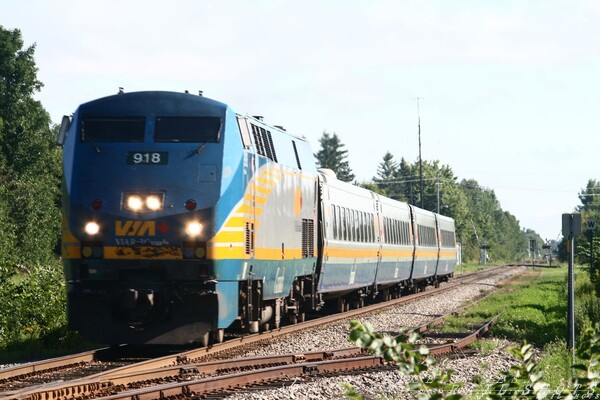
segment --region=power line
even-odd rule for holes
[[[386,184],[405,183],[411,183],[420,182],[421,180],[421,179],[398,180],[393,179],[391,180],[374,180],[370,183],[379,184]],[[422,180],[424,181],[430,181],[439,180],[436,178],[423,178]],[[441,181],[450,182],[454,182],[452,181],[454,180],[445,178],[443,179],[438,179]]]

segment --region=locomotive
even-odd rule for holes
[[[236,113],[229,105],[196,94],[153,91],[127,93],[121,92],[80,105],[72,116],[64,116],[57,143],[63,148],[63,216],[62,255],[67,287],[67,313],[70,327],[92,342],[112,344],[172,344],[221,342],[227,329],[255,332],[305,320],[306,314],[329,305],[343,311],[376,297],[385,300],[450,279],[457,263],[454,220],[337,180],[333,171],[318,169],[308,142],[278,126],[267,125],[262,118]]]

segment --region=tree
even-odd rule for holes
[[[396,200],[404,200],[402,185],[397,181],[398,177],[398,163],[393,159],[393,155],[388,151],[384,156],[382,161],[379,165],[377,171],[377,175],[372,179],[379,189],[378,192],[383,194],[386,196]]]
[[[8,264],[23,265],[49,262],[55,258],[53,251],[59,238],[60,224],[60,211],[58,206],[60,195],[60,151],[55,145],[56,127],[52,128],[49,115],[33,96],[43,85],[37,78],[37,69],[34,59],[35,45],[24,49],[20,30],[6,30],[0,25],[0,221],[4,238],[0,239],[0,261],[6,270]]]
[[[55,144],[58,126],[51,127],[50,116],[33,96],[43,85],[37,78],[37,69],[34,59],[35,45],[24,49],[20,30],[6,30],[0,25],[0,283],[0,347],[28,338],[39,337],[65,324],[65,294],[62,270],[55,253],[61,228],[60,195],[61,172],[60,167],[60,150]]]
[[[585,230],[588,220],[594,220],[600,223],[600,182],[595,179],[589,179],[584,189],[578,194],[581,204],[575,208],[575,211],[581,213],[584,234],[575,238],[575,255],[577,262],[588,267],[588,271],[596,294],[600,296],[600,257],[597,256],[600,251],[600,238],[596,229],[596,232]],[[561,252],[561,256],[566,258],[566,240],[563,240],[560,247]]]
[[[585,189],[582,189],[578,196],[582,204],[576,208],[578,212],[582,212],[590,214],[598,214],[599,210],[594,208],[600,206],[600,182],[594,179],[589,179]]]
[[[319,140],[321,146],[319,151],[315,156],[320,168],[327,168],[333,170],[336,174],[338,179],[342,181],[349,182],[353,181],[355,177],[349,165],[348,159],[348,151],[344,149],[344,147],[336,133],[330,134],[324,131],[322,136]]]
[[[460,186],[466,197],[468,213],[466,217],[470,225],[466,230],[471,229],[471,233],[463,236],[463,255],[465,259],[475,260],[479,259],[479,246],[485,242],[490,248],[491,259],[511,261],[525,257],[527,246],[527,239],[525,233],[521,230],[518,220],[510,213],[502,210],[493,190],[481,187],[476,180],[462,180]]]

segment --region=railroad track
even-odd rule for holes
[[[102,370],[83,379],[99,381],[111,379],[115,377],[174,366],[185,369],[182,365],[204,362],[217,357],[221,354],[235,352],[235,348],[244,347],[266,341],[279,336],[345,319],[350,319],[359,315],[364,314],[416,300],[425,296],[432,296],[442,291],[448,290],[504,271],[504,267],[497,267],[458,277],[437,289],[432,289],[409,296],[352,310],[347,312],[283,327],[279,329],[236,338],[217,345],[189,350],[181,353],[155,358],[145,361],[123,365],[104,363]],[[57,379],[65,380],[62,371],[72,368],[82,368],[86,363],[93,364],[102,358],[106,358],[107,353],[115,349],[100,349],[72,356],[58,358],[11,368],[4,370],[0,370],[0,386],[0,398],[29,398],[27,397],[10,397],[18,394],[24,396],[28,389],[21,389],[13,383],[20,382],[25,387],[40,384],[34,378],[39,375],[47,375],[54,370],[62,377]],[[54,384],[50,382],[45,385]]]
[[[267,384],[293,378],[303,378],[327,375],[336,375],[350,371],[362,371],[374,368],[394,368],[393,364],[386,362],[380,357],[370,355],[355,346],[350,348],[293,354],[222,360],[196,363],[130,372],[101,379],[90,377],[78,380],[31,388],[10,394],[9,399],[48,400],[72,400],[92,398],[119,399],[160,399],[170,396],[174,398],[203,396],[216,393],[223,393],[239,388]],[[439,355],[455,353],[478,339],[488,331],[494,320],[490,320],[473,332],[451,343],[428,345],[431,355]],[[415,330],[423,331],[425,327],[420,327]]]
[[[27,387],[48,384],[55,381],[67,381],[95,375],[105,371],[138,363],[172,353],[172,348],[162,346],[148,347],[122,345],[109,348],[103,348],[65,356],[35,362],[21,365],[6,369],[0,370],[0,399],[16,391]]]

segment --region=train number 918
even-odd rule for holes
[[[127,152],[127,164],[136,165],[166,165],[168,162],[168,152]]]

